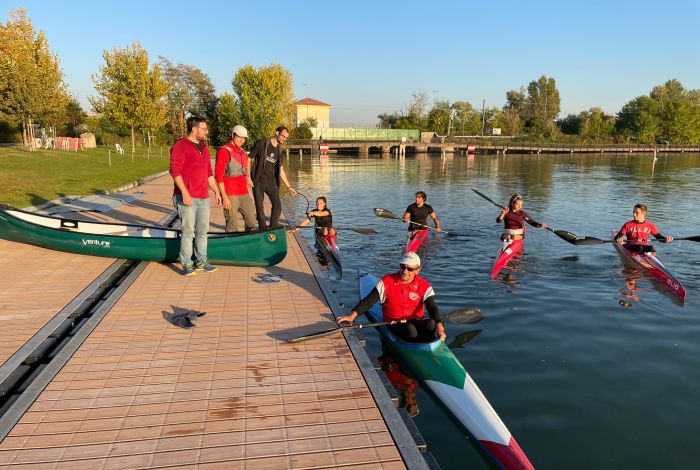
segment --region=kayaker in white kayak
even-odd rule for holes
[[[513,194],[510,199],[508,206],[502,210],[496,219],[498,223],[504,221],[504,233],[501,238],[502,241],[513,241],[523,239],[525,232],[525,221],[533,226],[544,229],[548,224],[536,222],[529,214],[522,210],[523,202],[523,197],[519,194]]]
[[[424,279],[419,276],[421,262],[419,256],[413,252],[407,252],[400,258],[400,268],[398,272],[386,275],[379,281],[374,289],[353,308],[350,314],[337,319],[338,323],[347,322],[352,323],[358,316],[366,313],[378,300],[382,305],[383,321],[406,320],[406,322],[388,326],[391,332],[406,342],[422,342],[438,338],[444,341],[446,337],[445,329],[442,322],[432,286]],[[424,317],[424,309],[428,310],[429,319]]]
[[[646,219],[646,215],[648,211],[648,207],[643,204],[635,204],[633,212],[633,219],[624,224],[614,238],[615,242],[625,245],[625,248],[631,251],[644,252],[654,252],[653,248],[649,244],[649,237],[653,235],[656,239],[666,243],[670,243],[674,240],[672,236],[666,236],[662,235],[654,224]]]

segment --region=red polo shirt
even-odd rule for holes
[[[424,301],[435,294],[431,286],[427,281],[417,275],[411,283],[406,284],[402,281],[399,273],[393,273],[383,277],[375,287],[379,293],[383,316],[383,321],[419,319],[424,316]]]
[[[232,158],[237,162],[237,167],[246,168],[248,158],[244,150],[231,142],[223,146],[217,151],[215,168],[214,172],[217,183],[223,182],[227,196],[238,196],[248,194],[248,188],[246,182],[246,178],[244,175],[234,176],[225,176],[225,171],[227,166]]]
[[[178,140],[171,149],[170,154],[170,175],[174,178],[181,175],[185,186],[188,190],[191,197],[195,198],[208,199],[210,196],[208,178],[213,176],[208,148],[204,142],[200,153],[198,146],[185,137]],[[182,194],[179,189],[175,184],[174,189],[174,195]]]

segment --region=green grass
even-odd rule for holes
[[[38,204],[64,196],[94,194],[113,189],[141,178],[167,170],[169,166],[169,148],[164,146],[162,159],[160,155],[160,147],[152,148],[149,160],[146,148],[137,148],[132,164],[130,149],[125,149],[125,154],[117,156],[115,150],[111,151],[111,166],[109,166],[108,149],[104,147],[82,151],[41,150],[30,152],[15,148],[0,148],[0,203],[21,208]]]

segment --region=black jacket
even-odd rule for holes
[[[259,184],[262,179],[264,165],[266,164],[266,157],[268,150],[272,146],[270,137],[257,140],[248,156],[251,158],[251,178],[254,184],[255,185]],[[280,176],[280,169],[283,163],[283,155],[280,150],[280,157],[276,164],[275,173],[276,184],[279,188]]]

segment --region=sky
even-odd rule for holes
[[[240,66],[279,63],[293,74],[295,98],[310,97],[331,104],[331,126],[375,127],[378,114],[405,110],[413,92],[425,91],[430,100],[469,101],[475,108],[504,106],[506,91],[522,87],[544,75],[555,79],[561,98],[561,117],[597,106],[612,115],[632,99],[675,77],[688,89],[700,88],[700,1],[606,0],[545,1],[503,0],[497,2],[449,1],[288,1],[242,2],[238,0],[186,2],[175,0],[120,1],[0,0],[0,21],[6,23],[10,11],[24,6],[36,29],[45,31],[51,50],[58,55],[69,89],[89,111],[87,97],[95,94],[91,78],[104,63],[102,52],[140,42],[153,62],[160,56],[199,68],[210,77],[218,93],[232,92],[231,80]]]

